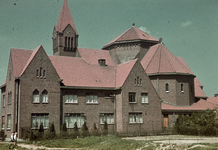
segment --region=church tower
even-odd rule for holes
[[[60,56],[64,56],[75,57],[77,52],[78,42],[78,34],[72,17],[68,4],[66,0],[64,0],[64,1],[60,14],[57,24],[54,26],[53,33],[53,38],[52,36],[53,42],[53,55]]]

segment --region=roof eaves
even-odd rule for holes
[[[187,75],[191,76],[196,77],[195,75],[187,73],[181,73],[176,72],[172,73],[154,73],[148,74],[148,76],[152,76],[161,75]]]
[[[63,89],[85,89],[100,90],[118,90],[122,88],[123,87],[89,87],[75,86],[59,86]]]

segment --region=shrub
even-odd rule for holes
[[[49,128],[50,138],[51,139],[55,138],[56,135],[55,130],[54,124],[53,121]]]
[[[77,124],[77,122],[75,122],[74,126],[73,131],[70,135],[70,137],[74,139],[78,137],[80,135],[79,130]]]
[[[103,135],[108,135],[108,125],[106,121],[104,123],[103,131]]]
[[[43,138],[44,132],[43,122],[42,124],[41,122],[38,132],[38,139],[39,139]]]
[[[88,128],[86,124],[86,123],[85,121],[82,127],[82,137],[86,137],[90,135],[89,134]]]
[[[92,132],[93,136],[98,136],[98,130],[95,123],[93,124],[93,128]]]
[[[60,136],[62,138],[68,138],[67,127],[66,128],[66,124],[65,121],[61,127]]]

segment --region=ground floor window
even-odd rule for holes
[[[143,123],[142,114],[143,113],[129,113],[129,123]]]
[[[8,114],[7,117],[7,129],[11,129],[11,114]]]
[[[2,116],[2,129],[6,128],[5,127],[5,116]]]
[[[114,114],[112,113],[101,113],[100,116],[100,124],[104,124],[106,120],[107,124],[114,124]]]
[[[38,129],[39,128],[41,123],[42,123],[44,128],[48,128],[49,126],[49,114],[32,114],[32,128],[34,128]]]
[[[80,127],[78,128],[82,127],[83,123],[84,125],[85,119],[85,114],[79,113],[77,114],[65,114],[65,121],[67,128],[74,128],[75,121],[77,123],[77,127]]]

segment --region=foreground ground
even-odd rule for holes
[[[149,136],[133,137],[129,137],[123,138],[115,136],[103,136],[95,137],[79,138],[75,140],[69,139],[65,139],[47,140],[32,142],[18,142],[18,146],[14,149],[21,150],[25,150],[29,149],[38,150],[46,150],[61,149],[80,150],[78,149],[85,150],[89,149],[96,150],[218,150],[218,137],[205,137],[193,136],[173,135],[169,135],[167,136]],[[11,142],[0,142],[0,150],[8,150]]]

